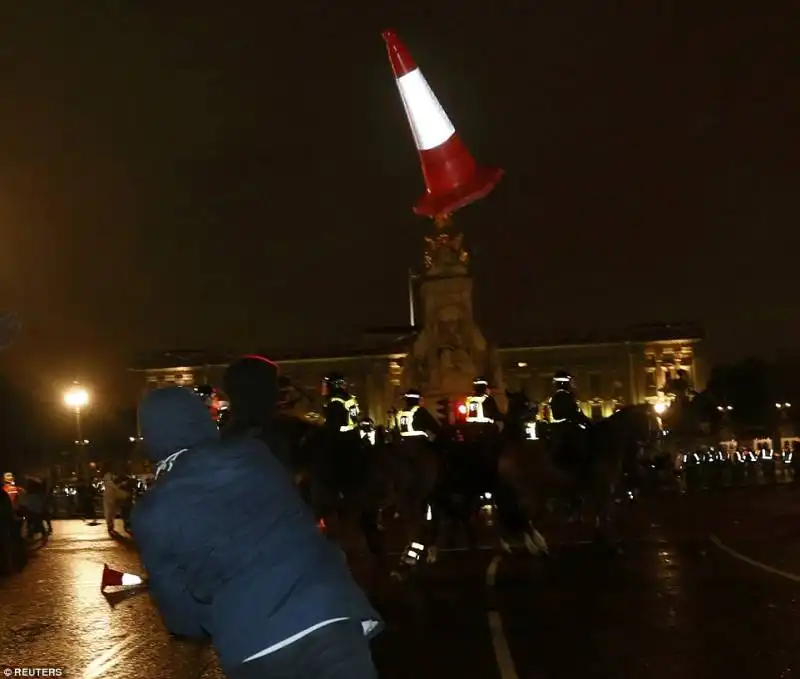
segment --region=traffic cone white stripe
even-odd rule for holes
[[[455,128],[418,67],[412,71],[396,79],[397,86],[410,124],[416,147],[418,151],[426,151],[437,148],[450,139],[455,133]]]

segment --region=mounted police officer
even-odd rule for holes
[[[465,403],[466,409],[466,422],[470,425],[484,425],[485,429],[497,430],[497,424],[503,420],[502,414],[490,390],[488,381],[483,377],[478,376],[473,381],[474,393],[467,398]]]
[[[466,410],[465,426],[460,428],[464,438],[464,454],[458,456],[458,467],[463,474],[462,481],[468,489],[467,495],[472,499],[478,497],[487,491],[495,493],[497,480],[497,467],[501,446],[498,425],[504,418],[490,390],[488,382],[484,377],[478,376],[473,381],[474,392],[465,401]]]
[[[569,422],[586,425],[590,423],[580,409],[577,398],[574,392],[572,382],[572,377],[566,370],[560,370],[553,377],[553,392],[548,402],[551,415],[552,423]]]
[[[567,471],[583,476],[588,470],[589,462],[588,437],[590,422],[580,409],[577,398],[573,390],[571,374],[564,370],[560,370],[553,376],[553,393],[549,401],[551,435],[554,452],[554,461]]]
[[[314,455],[316,459],[311,492],[312,502],[321,517],[332,513],[339,499],[350,491],[358,475],[362,449],[361,434],[359,426],[361,420],[358,400],[349,393],[344,375],[338,373],[331,373],[323,378],[321,392],[323,402],[324,424],[322,428],[324,447]]]
[[[333,437],[358,440],[358,427],[360,419],[360,408],[357,399],[349,394],[344,376],[338,373],[333,373],[323,378],[322,395],[324,399],[325,429],[332,435],[338,434],[342,437]]]
[[[419,391],[415,389],[410,389],[403,396],[404,403],[403,409],[396,414],[395,419],[398,435],[402,443],[412,440],[430,441],[440,435],[441,427],[438,421],[428,410],[423,407],[423,400]]]

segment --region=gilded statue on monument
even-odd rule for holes
[[[441,216],[436,219],[436,233],[432,236],[425,236],[424,266],[427,276],[434,277],[463,276],[468,275],[469,254],[464,245],[463,234],[452,229],[452,222],[449,216]]]

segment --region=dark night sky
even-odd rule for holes
[[[443,0],[416,2],[282,3],[51,0],[47,3],[4,3],[0,25],[0,235],[4,305],[19,310],[27,328],[12,361],[52,375],[122,364],[137,352],[175,347],[324,345],[345,342],[365,326],[406,322],[405,269],[418,256],[424,223],[410,211],[422,187],[416,156],[379,32],[392,25],[409,46],[460,133],[478,159],[503,165],[508,175],[490,199],[461,213],[476,261],[478,316],[491,337],[531,335],[555,327],[601,328],[654,320],[695,320],[706,325],[715,348],[725,357],[795,345],[800,335],[797,309],[798,195],[798,18],[796,2],[672,1],[492,3]],[[570,304],[552,299],[556,277],[563,277]],[[337,285],[338,300],[325,296]]]

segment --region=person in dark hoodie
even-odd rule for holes
[[[277,407],[279,391],[277,365],[262,356],[249,355],[238,359],[229,365],[223,376],[223,389],[230,402],[230,415],[222,429],[222,439],[233,439],[247,436],[258,438],[266,443],[276,458],[288,469],[292,469],[293,464],[291,448],[277,421]]]
[[[383,623],[351,576],[340,550],[318,532],[313,517],[298,495],[285,469],[272,455],[264,442],[249,436],[223,441],[203,402],[183,387],[168,387],[148,393],[140,406],[140,422],[149,457],[156,464],[156,483],[136,504],[132,517],[133,529],[148,578],[149,590],[170,633],[185,637],[210,637],[220,657],[223,670],[230,679],[272,677],[290,679],[376,679],[368,642],[381,628]]]

